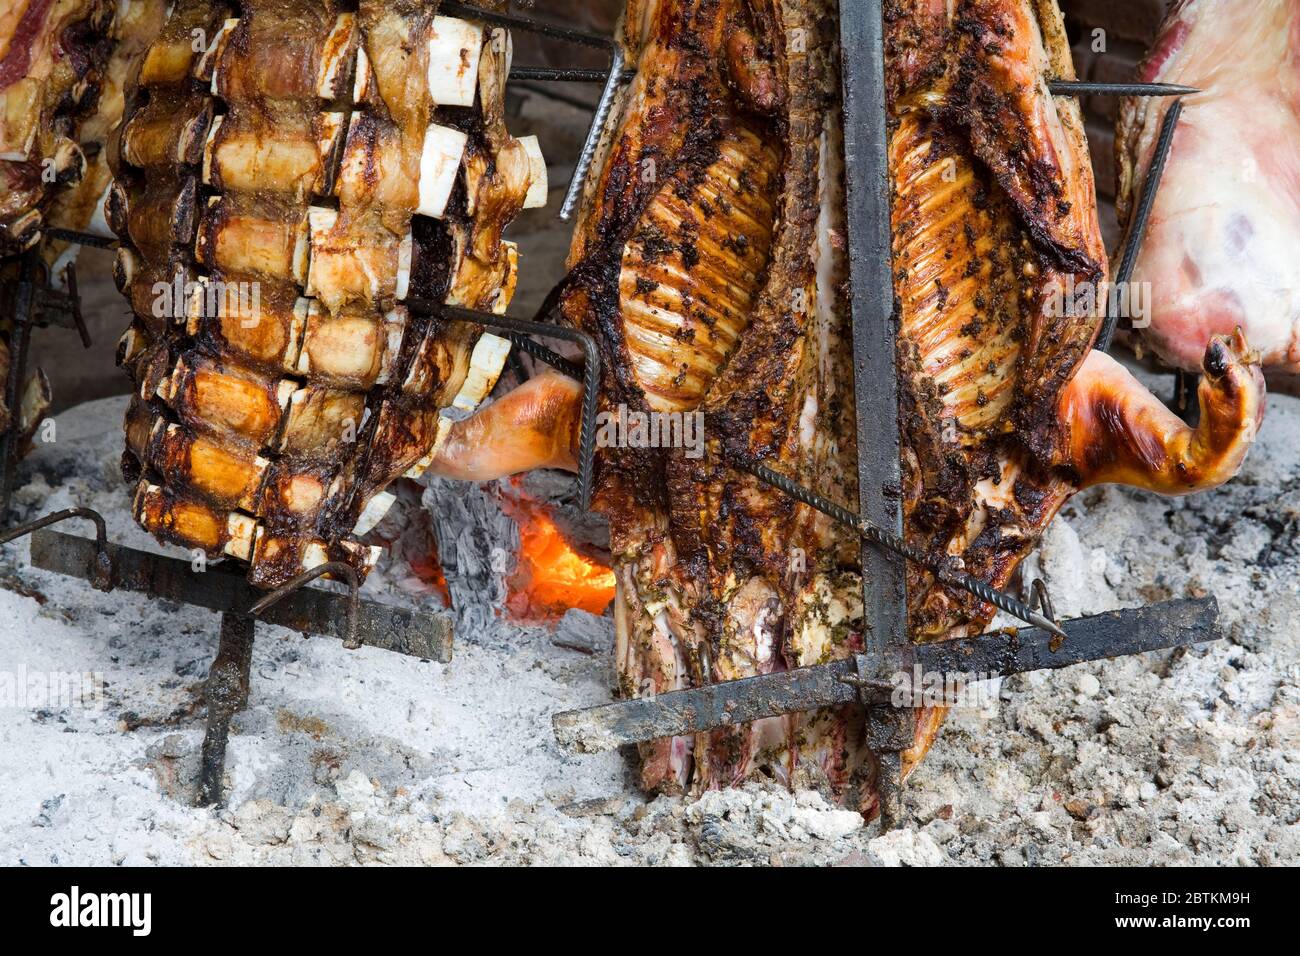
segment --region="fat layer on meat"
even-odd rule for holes
[[[1183,0],[1173,6],[1140,72],[1140,80],[1190,85],[1202,91],[1182,99],[1183,110],[1133,277],[1135,288],[1144,294],[1133,318],[1141,340],[1173,367],[1195,370],[1210,339],[1241,328],[1266,367],[1289,373],[1300,372],[1300,272],[1294,256],[1300,229],[1300,1],[1278,0],[1234,3],[1221,0]],[[1163,97],[1124,101],[1117,128],[1118,208],[1126,223],[1146,185],[1148,169],[1171,101]]]

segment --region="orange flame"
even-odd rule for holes
[[[602,615],[614,597],[615,577],[611,569],[575,551],[556,526],[544,507],[530,501],[506,501],[506,510],[518,523],[520,534],[520,548],[514,572],[508,577],[506,607],[515,619],[556,622],[569,609],[580,609],[596,615]]]

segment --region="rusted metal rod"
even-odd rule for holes
[[[346,635],[343,642],[345,649],[358,650],[363,644],[358,635],[359,579],[355,569],[343,562],[328,562],[299,575],[279,588],[269,593],[250,608],[249,615],[256,618],[293,593],[303,588],[308,584],[326,575],[343,579],[349,590],[346,612]]]
[[[608,751],[626,744],[698,733],[766,718],[850,703],[862,694],[862,702],[876,710],[899,710],[889,705],[900,675],[909,678],[918,667],[923,674],[945,675],[945,679],[975,675],[985,679],[1220,640],[1216,599],[1179,600],[1151,607],[1108,613],[1065,623],[1070,638],[1057,648],[1054,634],[1038,629],[991,633],[975,638],[889,649],[881,674],[873,675],[871,662],[860,656],[824,664],[556,714],[552,722],[559,743],[585,753]]]
[[[115,588],[114,575],[115,567],[108,545],[105,519],[99,512],[88,508],[71,508],[51,514],[0,533],[0,545],[6,544],[50,526],[75,518],[91,521],[95,527],[95,556],[89,576],[90,584],[97,590],[108,592]]]
[[[207,724],[201,752],[198,802],[200,806],[216,806],[222,802],[224,790],[224,771],[231,723],[235,715],[245,709],[249,701],[251,660],[255,629],[254,618],[228,611],[222,615],[219,648],[209,672],[204,691],[207,708]]]
[[[1174,100],[1163,119],[1159,138],[1144,183],[1138,206],[1130,226],[1120,265],[1115,278],[1115,285],[1122,288],[1129,282],[1135,269],[1138,256],[1142,247],[1166,166],[1170,155],[1183,108],[1182,100]],[[1106,319],[1099,334],[1095,348],[1106,353],[1111,348],[1121,315],[1118,302],[1121,297],[1117,296],[1115,305],[1107,311]]]
[[[351,633],[359,635],[363,645],[447,664],[452,658],[453,627],[450,616],[389,606],[361,599],[358,606],[355,632],[349,632],[348,609],[349,596],[312,588],[301,588],[284,596],[275,606],[261,609],[261,621],[298,632],[347,640]],[[242,572],[224,564],[212,564],[197,572],[188,561],[108,543],[105,551],[114,566],[113,587],[220,612],[235,610],[242,614],[267,595],[248,583]],[[97,542],[45,528],[32,533],[31,562],[35,568],[92,580],[99,562]]]

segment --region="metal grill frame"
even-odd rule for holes
[[[840,17],[849,251],[860,491],[858,516],[755,461],[729,463],[861,533],[865,626],[863,654],[831,664],[555,715],[555,731],[560,742],[588,751],[858,700],[868,711],[868,741],[881,759],[877,781],[883,828],[902,820],[902,752],[913,744],[910,710],[890,704],[891,673],[922,660],[947,674],[982,663],[1006,675],[1219,639],[1215,601],[1177,602],[1070,622],[1067,636],[1053,620],[1046,594],[1038,593],[1043,616],[978,582],[957,584],[1040,627],[1015,634],[1002,633],[929,647],[914,646],[907,635],[905,576],[899,554],[916,561],[902,544],[900,449],[896,355],[897,307],[893,297],[881,0],[841,0]],[[432,633],[445,627],[445,646],[357,636],[382,624],[382,615],[408,613],[360,601],[355,576],[345,596],[304,586],[332,568],[315,569],[242,611],[256,593],[225,570],[196,575],[182,562],[106,543],[102,516],[76,510],[52,515],[0,535],[0,545],[33,533],[33,562],[46,569],[85,578],[101,589],[127,588],[222,612],[221,644],[206,687],[209,709],[201,772],[201,801],[218,804],[230,721],[247,700],[255,614],[303,631],[341,636],[350,649],[369,643],[395,651],[450,659],[450,624],[443,619],[419,620]],[[405,303],[411,311],[499,330],[524,351],[584,383],[580,480],[583,508],[590,507],[594,468],[594,426],[602,364],[596,342],[583,332],[549,323],[568,285],[567,276],[552,292],[532,322],[411,299]],[[602,94],[560,213],[568,222],[579,202],[618,89],[636,74],[624,68],[622,48],[611,39],[529,18],[446,0],[440,11],[610,52],[611,66],[605,71],[516,67],[510,73],[514,80],[603,83]],[[1177,100],[1167,116],[1122,259],[1118,282],[1128,281],[1140,250],[1182,109]],[[6,392],[13,408],[25,374],[26,344],[35,310],[37,251],[26,253],[14,301],[14,350]],[[1049,84],[1055,95],[1182,96],[1197,90],[1156,84],[1105,84],[1059,81]],[[13,432],[0,437],[0,503],[6,503],[18,454]],[[46,526],[76,516],[96,521],[96,543],[50,531]],[[581,367],[526,337],[553,337],[577,343],[585,355]],[[47,237],[112,249],[114,241],[84,233],[49,229]],[[1120,316],[1107,315],[1096,347],[1109,350]],[[67,302],[84,336],[73,273]]]
[[[851,685],[867,713],[867,740],[880,759],[876,784],[883,828],[896,827],[902,818],[902,753],[913,745],[914,723],[910,709],[894,707],[880,691],[892,685],[891,676],[926,653],[911,642],[907,628],[906,576],[898,555],[917,560],[887,539],[901,539],[901,438],[898,419],[897,308],[893,291],[882,0],[840,0],[840,21],[844,143],[860,494],[858,516],[757,462],[733,461],[727,463],[829,515],[862,535],[864,650],[849,661],[698,688],[555,715],[555,732],[561,741],[580,750],[593,751],[845,702],[844,685]],[[1007,675],[1219,639],[1217,603],[1175,602],[1071,622],[1064,631],[1054,620],[1041,581],[1032,587],[1047,618],[980,582],[958,581],[957,585],[1037,626],[1011,640],[1045,648],[1043,653],[1018,656],[1003,669]],[[594,147],[604,134],[614,93],[630,76],[615,45],[610,71],[521,68],[511,72],[529,81],[604,82],[604,90],[560,217],[567,221],[589,173]],[[1117,281],[1128,282],[1141,247],[1183,106],[1178,98],[1165,117],[1162,133],[1128,236]],[[1058,80],[1048,83],[1053,96],[1186,96],[1199,90],[1167,84],[1109,84]],[[1005,633],[963,640],[963,673],[1007,657]],[[1108,352],[1121,316],[1114,310],[1103,321],[1095,348]],[[537,21],[500,13],[501,22],[547,35]],[[951,655],[930,654],[946,674],[959,660]]]

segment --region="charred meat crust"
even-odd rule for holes
[[[1071,76],[1057,13],[1051,4],[961,0],[952,10],[919,1],[891,5],[887,19],[890,72],[896,285],[904,308],[899,353],[907,534],[937,557],[959,556],[965,571],[999,585],[1007,581],[1071,491],[1069,470],[1056,467],[1068,436],[1059,418],[1059,399],[1086,356],[1101,318],[1096,312],[1062,312],[1052,293],[1075,284],[1100,286],[1106,274],[1085,147],[1072,105],[1057,103],[1046,93],[1048,74]],[[986,625],[992,612],[966,594],[939,586],[925,570],[909,566],[910,621],[917,639],[941,639]]]
[[[685,679],[697,683],[750,673],[752,668],[795,666],[790,640],[794,605],[809,576],[789,569],[791,548],[806,546],[816,570],[833,570],[841,557],[851,566],[856,548],[823,541],[805,508],[724,467],[722,454],[757,454],[796,470],[811,453],[796,425],[821,373],[815,322],[839,321],[833,302],[817,303],[818,264],[819,233],[825,189],[832,196],[840,173],[822,170],[823,153],[839,146],[825,141],[836,90],[834,18],[827,3],[654,3],[651,39],[618,134],[614,138],[575,247],[566,315],[598,336],[606,362],[603,402],[645,412],[666,407],[705,415],[709,447],[701,455],[683,449],[604,449],[601,456],[599,505],[612,515],[613,552],[618,556],[622,619],[625,693],[637,693],[643,680],[662,691]],[[734,341],[688,369],[704,379],[698,392],[664,389],[638,335],[643,302],[667,295],[650,275],[659,276],[674,295],[702,276],[744,287],[747,305]],[[762,738],[796,753],[797,723],[776,722],[760,730],[749,726],[643,747],[643,779],[649,787],[732,784],[749,772]],[[681,352],[696,355],[697,336],[721,336],[712,326],[692,332],[691,323],[714,310],[720,296],[697,288],[701,301],[675,306]],[[721,241],[711,233],[741,205],[762,212],[763,242],[740,230]],[[818,431],[830,414],[844,453],[852,455],[851,411],[831,403],[806,424]],[[837,731],[831,722],[824,760],[838,778],[850,774],[849,760],[830,744]],[[651,230],[669,207],[689,228]],[[847,625],[833,652],[847,652],[853,639]],[[730,156],[749,164],[734,175],[723,167]],[[650,183],[639,174],[648,159],[659,169]],[[743,645],[753,637],[762,643],[759,661]],[[755,633],[741,633],[737,615],[756,624]],[[674,637],[647,622],[658,613]],[[747,146],[751,135],[769,149]]]
[[[596,218],[576,241],[563,309],[570,321],[592,333],[600,344],[605,372],[602,393],[604,404],[646,412],[651,411],[636,375],[620,312],[619,280],[625,248],[642,221],[647,208],[668,180],[685,188],[719,157],[720,116],[734,108],[735,96],[724,81],[719,62],[711,54],[720,38],[719,10],[724,0],[706,0],[683,4],[662,4],[656,33],[663,39],[659,62],[670,66],[642,73],[632,95],[643,95],[650,106],[617,136],[599,180]],[[629,455],[615,450],[601,454],[598,462],[601,493],[612,505],[616,497],[656,494],[662,491],[663,455]],[[673,239],[663,237],[663,252],[674,248]]]

